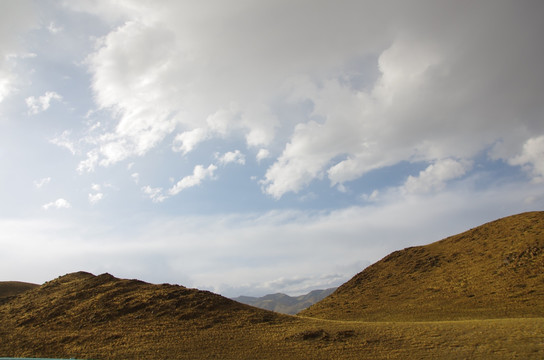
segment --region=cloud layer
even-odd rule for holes
[[[331,211],[278,211],[198,216],[147,216],[125,219],[130,229],[117,233],[109,227],[119,228],[120,219],[108,221],[92,215],[75,221],[69,217],[52,219],[0,220],[0,242],[5,250],[1,256],[0,271],[5,278],[31,281],[45,281],[65,273],[84,269],[95,273],[110,272],[117,276],[137,278],[153,282],[169,282],[216,291],[226,296],[249,295],[262,295],[279,291],[295,294],[318,288],[337,286],[367,266],[391,252],[405,247],[432,242],[506,215],[543,205],[542,184],[523,186],[516,184],[495,186],[476,194],[468,190],[473,180],[465,180],[464,186],[432,196],[405,193],[399,197],[397,188],[385,193],[371,205],[357,206]],[[62,207],[63,202],[60,198],[50,207]],[[26,239],[12,244],[13,238]],[[27,255],[21,259],[20,252]]]
[[[143,155],[163,141],[172,141],[172,149],[186,155],[208,139],[244,135],[248,148],[258,147],[260,160],[269,154],[267,147],[281,150],[276,160],[267,170],[262,180],[264,192],[278,199],[288,192],[298,192],[316,179],[328,178],[332,186],[344,184],[377,169],[404,161],[424,161],[435,167],[453,162],[466,164],[479,153],[492,150],[492,156],[514,165],[521,164],[536,170],[527,172],[536,179],[541,175],[538,159],[526,154],[544,132],[542,118],[544,85],[544,47],[540,38],[544,30],[540,16],[543,4],[529,1],[520,6],[501,1],[486,1],[462,5],[445,2],[378,3],[345,1],[339,3],[278,1],[258,6],[241,1],[209,6],[174,2],[151,3],[122,1],[112,8],[99,7],[92,11],[105,19],[123,19],[122,24],[99,41],[97,51],[89,56],[87,62],[93,77],[93,88],[98,106],[116,113],[117,121],[94,141],[97,145],[79,167],[90,169],[89,162],[107,166],[133,156]],[[282,107],[310,104],[312,109],[302,117],[288,121],[278,116]]]

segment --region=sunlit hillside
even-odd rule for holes
[[[302,315],[330,319],[373,321],[408,321],[509,318],[520,317],[544,317],[544,212],[531,212],[500,219],[426,246],[413,247],[394,252],[355,276],[330,296],[301,313]]]

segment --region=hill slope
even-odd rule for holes
[[[136,280],[118,279],[108,274],[96,275],[80,272],[62,276],[39,287],[23,293],[0,306],[0,355],[43,357],[71,356],[77,354],[92,358],[104,358],[105,354],[123,353],[122,358],[137,356],[149,357],[150,352],[165,346],[162,336],[167,336],[167,342],[177,341],[181,343],[175,350],[199,347],[198,342],[184,345],[183,338],[186,334],[206,336],[207,332],[219,329],[227,334],[235,328],[249,328],[262,324],[269,326],[279,322],[288,323],[292,318],[279,314],[251,307],[212,293],[169,284],[155,285]]]
[[[531,212],[508,217],[488,223],[468,231],[425,246],[413,247],[394,252],[355,276],[327,298],[300,313],[304,316],[334,319],[376,321],[406,321],[503,318],[512,317],[544,317],[544,212]]]
[[[4,299],[16,296],[28,290],[38,287],[40,285],[30,283],[15,281],[2,281],[0,284],[0,302]]]
[[[270,294],[260,297],[241,296],[233,299],[233,300],[256,307],[280,313],[293,315],[321,300],[332,293],[337,288],[329,288],[331,289],[319,290],[315,290],[303,295],[293,297],[282,293]]]

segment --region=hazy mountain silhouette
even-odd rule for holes
[[[337,288],[331,288],[323,290],[314,290],[306,294],[294,297],[281,293],[270,294],[260,297],[240,296],[232,299],[234,300],[249,305],[276,312],[293,315],[307,308],[313,304],[321,300],[332,293]]]

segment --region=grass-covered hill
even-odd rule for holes
[[[337,288],[328,288],[330,289],[318,290],[314,290],[306,294],[297,296],[291,296],[281,293],[270,294],[260,297],[240,296],[232,299],[233,300],[256,307],[280,313],[293,315],[307,308],[313,304],[321,300],[332,293]]]
[[[355,276],[322,301],[301,312],[305,316],[332,319],[375,321],[401,321],[483,319],[529,317],[544,317],[544,212],[531,212],[508,217],[491,222],[462,233],[425,246],[412,247],[392,253]]]
[[[0,303],[4,299],[16,296],[28,290],[38,287],[40,285],[25,282],[13,281],[2,281],[0,284]]]
[[[96,276],[82,271],[62,276],[39,287],[25,292],[0,306],[0,356],[112,358],[152,358],[155,352],[164,352],[166,358],[176,358],[184,351],[204,351],[220,344],[206,343],[210,333],[221,329],[227,339],[241,329],[250,330],[256,326],[271,326],[279,322],[288,324],[291,319],[284,315],[251,307],[212,293],[175,285],[155,285],[136,280],[119,279],[107,274]],[[238,340],[232,339],[232,345],[246,339],[240,335]],[[193,340],[185,343],[186,336]]]

